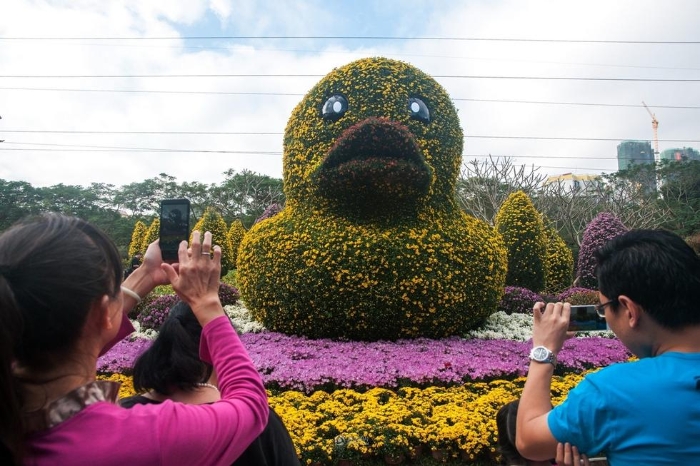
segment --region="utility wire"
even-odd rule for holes
[[[7,130],[1,129],[0,133],[45,134],[103,134],[126,135],[247,135],[282,136],[284,132],[265,132],[247,131],[239,132],[231,131],[227,132],[207,131],[120,131],[98,130]],[[527,136],[479,135],[465,135],[463,139],[503,139],[526,140],[545,140],[590,141],[615,141],[638,140],[648,140],[644,138],[610,138],[588,137],[559,137],[537,136]],[[700,139],[672,139],[666,138],[657,140],[660,142],[669,142],[700,143]],[[31,144],[33,143],[17,142],[14,144]]]
[[[226,153],[239,154],[262,155],[282,155],[283,153],[279,151],[233,150],[182,149],[136,147],[85,145],[68,144],[34,143],[6,141],[5,143],[11,145],[26,145],[49,146],[52,148],[6,148],[6,146],[0,147],[0,150],[11,150],[59,152],[85,152],[98,151],[135,152],[196,153]],[[521,157],[539,159],[575,159],[582,160],[581,156],[567,156],[532,155],[528,156],[518,156]],[[583,158],[586,160],[617,160],[616,156],[608,156],[606,157],[594,156]],[[489,157],[489,154],[473,154],[462,156],[483,157]]]
[[[447,41],[476,42],[503,42],[589,44],[630,44],[647,45],[652,44],[675,45],[698,45],[700,41],[690,41],[610,40],[580,39],[551,39],[545,38],[541,39],[481,37],[435,37],[381,36],[244,36],[222,36],[161,36],[139,37],[116,36],[108,37],[88,37],[84,36],[66,37],[49,36],[45,37],[33,36],[16,36],[0,37],[0,41],[54,41],[89,40],[100,41],[123,40],[127,41],[172,40],[376,40],[399,41]]]
[[[141,93],[164,94],[222,95],[245,95],[280,96],[289,96],[300,97],[306,95],[303,93],[250,92],[206,91],[184,91],[150,90],[110,89],[45,88],[11,87],[0,87],[0,90],[41,91],[74,92],[94,92],[117,93]],[[569,102],[516,100],[496,99],[456,98],[452,98],[453,101],[485,102],[494,103],[510,103],[531,104],[554,105],[591,106],[633,108],[644,108],[644,105],[634,104],[621,104],[593,102]],[[660,105],[650,105],[651,108],[686,109],[700,109],[700,106]]]
[[[43,79],[48,78],[52,79],[77,78],[320,78],[326,74],[267,74],[255,73],[253,74],[154,74],[132,75],[0,75],[0,78]],[[618,82],[700,82],[700,79],[674,78],[616,78],[594,77],[532,76],[510,76],[488,75],[445,75],[433,74],[432,78],[449,79],[487,79],[510,80],[551,80],[574,81],[595,81]]]

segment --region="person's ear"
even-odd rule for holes
[[[120,320],[117,324],[114,320],[114,316],[117,314],[114,311],[115,303],[114,299],[107,295],[103,295],[102,297],[96,300],[93,305],[92,313],[96,318],[96,324],[100,330],[113,330],[114,325],[121,324]]]
[[[642,307],[637,303],[628,297],[624,295],[620,295],[618,298],[619,305],[618,308],[618,312],[622,312],[626,318],[630,328],[634,328],[640,325],[641,318],[644,311]]]

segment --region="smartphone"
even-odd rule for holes
[[[166,262],[177,262],[179,245],[181,241],[189,239],[190,200],[186,199],[167,199],[160,202],[160,217],[159,242],[163,260]]]
[[[595,305],[572,305],[568,330],[571,331],[586,331],[607,330],[607,324],[604,318],[598,316]]]

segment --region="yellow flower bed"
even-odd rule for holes
[[[276,394],[268,393],[270,405],[282,418],[292,438],[303,464],[308,466],[317,461],[327,465],[339,457],[353,458],[370,457],[399,453],[409,454],[417,446],[446,449],[450,456],[482,461],[496,455],[496,414],[500,407],[520,396],[526,378],[518,378],[512,381],[502,380],[449,387],[402,388],[395,391],[382,388],[374,388],[363,393],[348,389],[337,390],[331,393],[317,391],[309,395],[296,391],[287,391]],[[570,374],[553,378],[552,389],[553,403],[557,405],[562,402],[570,390],[580,382],[585,374]],[[110,380],[122,383],[119,397],[135,395],[131,377],[119,374],[100,375],[97,380]]]

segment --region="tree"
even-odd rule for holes
[[[122,186],[120,190],[114,195],[114,204],[118,209],[128,211],[133,217],[140,218],[153,215],[157,215],[159,211],[159,204],[162,199],[179,198],[180,190],[174,178],[162,172],[157,178],[148,179],[142,182],[132,183]]]
[[[193,228],[193,231],[200,231],[202,234],[207,231],[211,232],[212,236],[212,245],[220,245],[222,253],[221,261],[222,267],[222,275],[226,274],[228,270],[236,267],[233,261],[233,253],[231,249],[231,245],[228,238],[228,228],[220,213],[215,209],[210,207],[205,210],[204,214]],[[192,238],[190,238],[190,243],[192,242]]]
[[[652,164],[638,164],[624,170],[602,176],[604,183],[601,189],[601,211],[608,212],[614,215],[628,228],[634,229],[645,228],[658,228],[672,213],[669,208],[660,197],[658,190],[659,180],[656,166]]]
[[[462,209],[468,213],[493,225],[495,216],[504,201],[514,192],[521,191],[529,195],[535,194],[547,176],[537,173],[538,168],[515,165],[511,157],[493,158],[490,154],[488,160],[477,161],[473,160],[464,165],[456,186],[458,200]]]
[[[543,221],[529,197],[521,190],[510,195],[505,201],[496,215],[496,228],[502,236],[508,252],[508,268],[505,285],[522,287],[537,292],[544,290],[545,286],[545,271],[546,243]]]
[[[601,195],[598,191],[584,190],[577,189],[560,180],[543,185],[535,201],[538,210],[553,222],[558,233],[571,245],[580,246],[583,232],[586,226],[601,208]]]
[[[284,196],[281,179],[276,179],[247,170],[238,173],[231,169],[225,172],[226,179],[219,185],[211,189],[211,195],[212,205],[220,211],[225,219],[240,219],[245,227],[249,228],[268,206],[275,203],[284,204]]]
[[[661,199],[669,214],[665,218],[663,226],[683,236],[688,236],[700,231],[700,161],[694,160],[685,160],[681,161],[663,161],[658,168]]]
[[[31,184],[21,181],[7,181],[0,178],[0,220],[0,231],[5,230],[22,218],[28,215],[36,214],[40,211],[39,202],[39,196],[36,189],[31,186]]]

